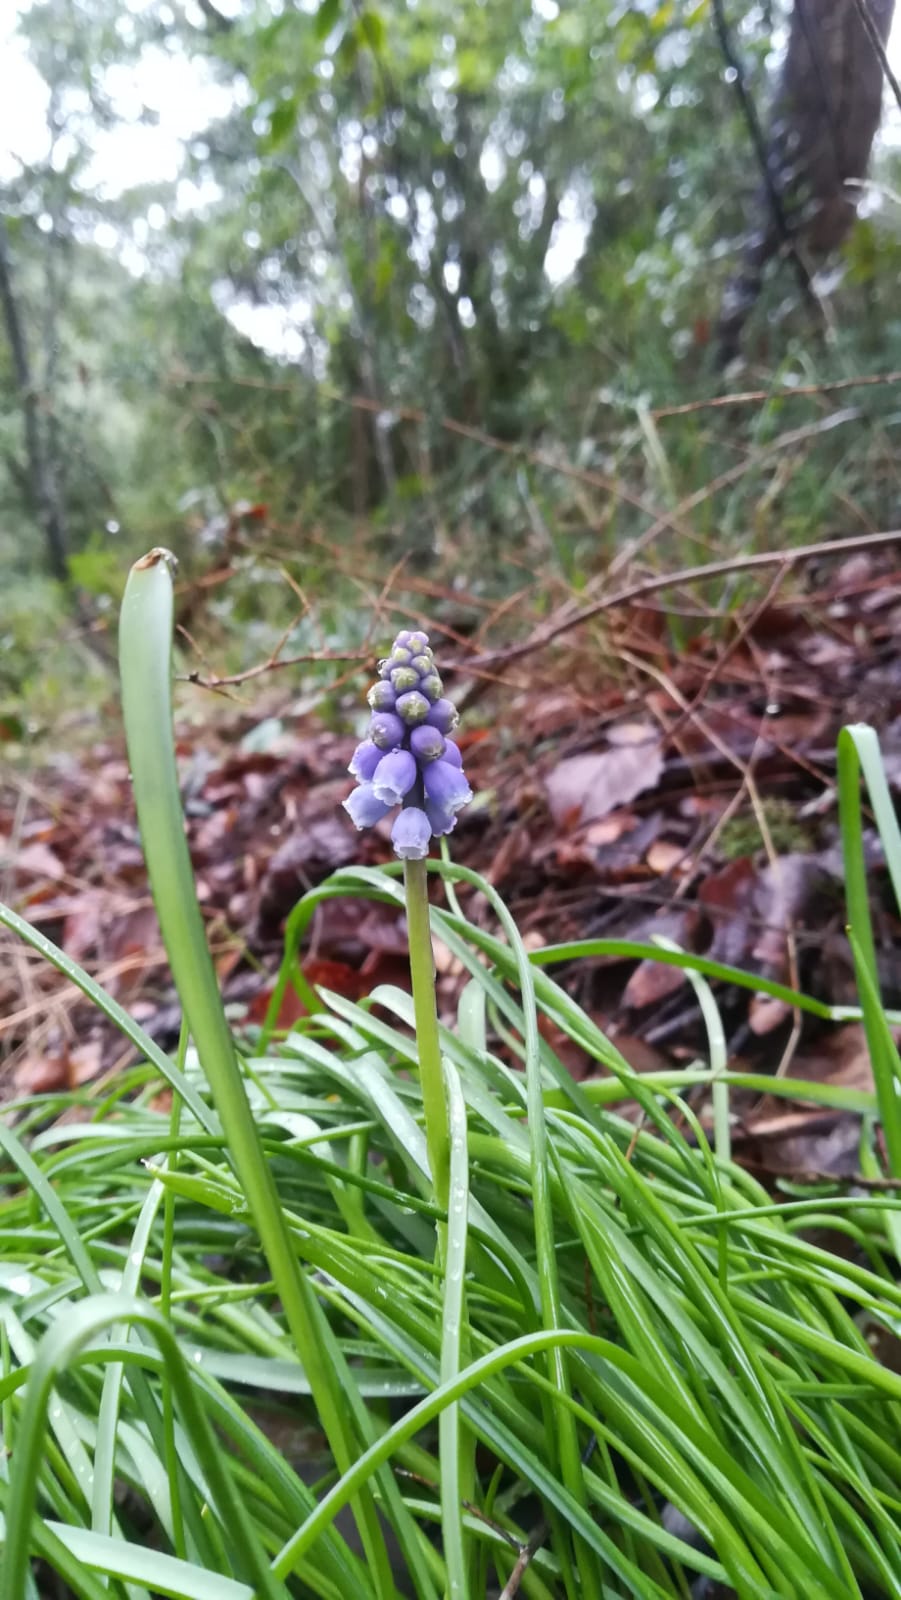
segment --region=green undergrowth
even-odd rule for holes
[[[456,1018],[440,1032],[449,1112],[449,1203],[438,1207],[428,1166],[411,996],[384,986],[359,1003],[303,984],[296,955],[321,903],[338,895],[404,906],[395,870],[344,870],[303,898],[288,923],[283,964],[266,1024],[230,1037],[205,951],[174,793],[167,657],[156,671],[152,627],[123,673],[132,762],[151,879],[187,1021],[179,1051],[170,1058],[75,965],[7,909],[0,918],[75,981],[135,1047],[137,1065],[94,1089],[15,1102],[0,1126],[0,1395],[3,1600],[76,1595],[91,1600],[250,1600],[250,1596],[442,1600],[701,1597],[710,1581],[748,1600],[828,1600],[901,1594],[901,1375],[876,1357],[901,1327],[899,1055],[879,996],[864,870],[860,777],[862,767],[896,889],[901,885],[901,847],[874,734],[846,729],[839,750],[849,914],[862,1003],[840,1011],[789,993],[798,1007],[831,1022],[862,1016],[873,1060],[875,1092],[728,1073],[715,985],[784,990],[677,951],[590,941],[528,953],[487,882],[448,861],[432,862],[433,930],[466,971]],[[709,1032],[706,1056],[682,1071],[637,1075],[557,980],[562,964],[625,951],[685,965]],[[729,1157],[729,1095],[737,1085],[803,1098],[859,1118],[863,1188],[770,1195]],[[296,984],[311,1013],[285,1035],[275,1028],[282,994]],[[593,1070],[576,1084],[550,1041],[577,1043]]]

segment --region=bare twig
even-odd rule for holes
[[[486,1513],[472,1501],[463,1498],[460,1503],[464,1510],[487,1526],[516,1551],[520,1552],[523,1547],[520,1541],[497,1521]],[[440,1485],[426,1476],[409,1469],[399,1467],[394,1470],[396,1476],[424,1486],[436,1495],[440,1494]]]
[[[733,465],[681,500],[672,510],[671,515],[680,520],[716,495],[723,489],[741,480],[744,476],[771,456],[859,417],[858,408],[847,408],[842,411],[783,433],[767,445],[748,454],[747,458]],[[620,550],[611,562],[608,575],[611,576],[628,565],[631,558],[653,543],[666,528],[666,521],[661,518],[644,531],[640,536]],[[706,542],[693,535],[693,541],[700,544]]]
[[[369,658],[369,652],[315,651],[289,657],[279,657],[276,649],[266,660],[235,674],[225,675],[214,675],[209,678],[203,678],[198,670],[180,675],[178,681],[187,682],[199,687],[212,690],[219,690],[225,687],[238,685],[261,676],[268,672],[303,664],[350,662],[353,667],[364,664]],[[284,642],[284,635],[279,645]]]
[[[649,414],[656,420],[685,415],[708,409],[718,409],[836,393],[856,388],[901,384],[901,370],[892,372],[871,374],[820,383],[775,388],[740,391],[653,409]]]
[[[481,675],[492,669],[509,664],[546,648],[560,637],[600,615],[662,590],[705,581],[737,572],[758,570],[783,565],[790,567],[800,563],[897,543],[901,547],[901,530],[889,530],[797,547],[796,549],[759,552],[745,556],[736,556],[667,574],[651,576],[596,600],[584,607],[544,626],[521,644],[459,661],[448,666],[470,675]]]
[[[497,1600],[511,1600],[518,1593],[527,1569],[547,1538],[548,1528],[546,1523],[542,1522],[536,1528],[526,1544],[521,1547],[518,1558],[504,1587]]]
[[[867,0],[853,0],[856,11],[881,66],[884,77],[889,84],[899,108],[901,108],[901,85],[892,69],[883,40],[873,19]]]
[[[760,602],[741,621],[736,633],[705,674],[692,699],[672,727],[667,730],[667,739],[672,741],[693,713],[702,705],[710,690],[717,681],[726,663],[737,650],[772,603],[787,574],[788,567],[785,563],[777,572]]]
[[[7,1013],[0,1018],[0,1034],[14,1033],[25,1023],[46,1015],[48,1006],[52,1003],[63,1014],[84,1001],[84,992],[73,982],[66,982],[52,998],[45,995],[14,1012]],[[141,972],[155,968],[166,968],[169,958],[164,948],[133,953],[98,968],[86,963],[86,970],[91,973],[99,987],[106,987],[116,978],[134,971]],[[225,940],[221,943],[211,943],[210,950],[213,956],[226,953],[234,948],[234,940]],[[146,900],[136,902],[137,907],[152,903]]]

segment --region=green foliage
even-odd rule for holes
[[[78,967],[8,910],[0,918],[69,975],[137,1047],[143,1060],[112,1086],[16,1103],[17,1132],[0,1125],[8,1194],[0,1207],[4,1257],[0,1278],[0,1412],[10,1471],[0,1482],[7,1529],[2,1572],[4,1597],[26,1600],[32,1554],[84,1600],[167,1593],[179,1600],[375,1596],[497,1593],[541,1521],[521,1591],[536,1600],[583,1594],[593,1581],[639,1600],[680,1600],[704,1577],[748,1600],[894,1595],[901,1580],[901,1525],[891,1490],[901,1457],[898,1375],[878,1361],[865,1331],[893,1329],[901,1309],[896,1273],[898,1201],[891,1190],[859,1196],[829,1186],[775,1200],[741,1169],[709,1148],[689,1095],[741,1084],[864,1114],[861,1161],[878,1175],[872,1113],[891,1115],[897,1054],[875,1096],[840,1086],[721,1075],[716,1056],[682,1071],[637,1074],[544,968],[599,951],[598,942],[526,954],[510,919],[479,875],[436,861],[448,900],[432,909],[434,930],[470,975],[456,1027],[440,1030],[451,1109],[450,1207],[436,1207],[427,1161],[411,996],[387,985],[360,1004],[320,990],[316,1010],[284,1039],[248,1031],[229,1067],[250,1107],[236,1122],[218,1083],[206,958],[174,932],[196,902],[182,867],[153,879],[176,976],[200,1044],[169,1060]],[[361,1432],[356,1460],[336,1469],[320,1439],[313,1372],[298,1359],[297,1334],[255,1192],[240,1176],[250,1138],[280,1203],[291,1266],[316,1314],[321,1356],[340,1370],[346,1421]],[[891,1038],[867,972],[873,956],[862,887],[860,762],[900,888],[901,854],[874,739],[867,729],[842,734],[842,803],[852,922],[867,1030]],[[346,870],[305,897],[291,920],[280,987],[294,980],[297,942],[324,899],[345,895],[404,903],[396,872]],[[337,1513],[372,1489],[400,1548],[391,1572],[360,1560]],[[126,672],[126,713],[159,768],[173,760],[157,743],[169,711],[130,693]],[[182,832],[175,817],[142,812],[152,865]],[[547,1040],[563,1035],[595,1061],[596,1075],[576,1084]],[[456,893],[485,895],[501,919],[503,937],[465,917]],[[575,1482],[555,1463],[567,1429],[578,1443]],[[656,957],[725,978],[728,969],[660,949]],[[822,1241],[832,1229],[855,1240],[860,1252],[832,1254]],[[541,1279],[553,1261],[557,1312],[549,1319]],[[462,1497],[460,1446],[477,1440]],[[434,1262],[435,1226],[447,1223],[446,1255]],[[499,1038],[523,1058],[524,1074],[492,1044]],[[176,1096],[170,1112],[157,1094],[161,1073]],[[623,1112],[629,1100],[644,1113],[641,1129]],[[887,1175],[899,1176],[892,1134]],[[751,973],[742,982],[776,992]]]
[[[82,10],[33,4],[21,26],[56,107],[50,159],[25,171],[3,194],[19,299],[74,553],[93,547],[117,523],[139,547],[167,543],[191,566],[199,554],[197,505],[212,519],[240,500],[267,502],[277,522],[321,516],[349,543],[364,517],[385,533],[384,556],[406,549],[473,554],[489,590],[501,594],[517,581],[506,552],[520,545],[524,511],[520,461],[445,425],[445,419],[602,475],[590,498],[544,466],[530,487],[558,553],[577,541],[566,575],[578,584],[620,544],[690,500],[692,509],[653,542],[679,559],[698,541],[802,541],[847,528],[848,511],[881,525],[896,504],[891,396],[872,389],[830,433],[816,400],[666,419],[651,450],[644,419],[649,409],[714,389],[710,333],[755,182],[745,128],[706,5],[615,7],[606,0],[489,6],[470,0],[382,11],[326,0],[314,11],[244,1],[232,19],[150,5],[135,19],[113,0]],[[901,329],[893,296],[898,236],[888,199],[853,235],[826,345],[775,271],[747,340],[765,379],[829,380],[875,365],[901,367]],[[155,58],[185,62],[222,91],[223,113],[188,139],[181,180],[100,193],[90,167],[99,132],[123,125],[114,72]],[[7,380],[0,426],[0,561],[35,570],[42,558],[23,458],[19,396]],[[749,85],[762,112],[771,89],[778,10],[751,6],[735,26]],[[252,345],[225,317],[268,314],[286,342],[283,361]]]
[[[11,583],[5,595],[0,635],[0,719],[10,719],[2,740],[3,758],[24,755],[46,738],[48,731],[65,728],[67,739],[77,743],[81,732],[96,731],[96,708],[108,700],[115,684],[110,660],[104,659],[102,635],[96,648],[80,635],[65,597],[43,577],[21,578]],[[115,565],[107,552],[103,564],[107,572]],[[100,605],[103,610],[108,594],[100,594]]]
[[[762,808],[772,845],[778,855],[811,849],[813,831],[797,818],[797,809],[791,802],[777,799],[763,799]],[[754,854],[763,848],[760,826],[753,811],[749,810],[730,819],[723,828],[719,837],[719,850],[725,858],[731,860]]]
[[[616,1591],[640,1600],[680,1600],[704,1577],[748,1600],[894,1595],[901,1580],[901,1526],[890,1490],[901,1458],[901,1379],[875,1355],[866,1328],[892,1331],[900,1313],[897,1088],[901,1064],[879,993],[863,856],[861,771],[901,906],[901,843],[875,735],[858,727],[840,735],[839,782],[850,926],[862,1007],[832,1009],[768,980],[673,950],[597,940],[527,953],[511,916],[484,878],[449,861],[431,862],[446,901],[407,905],[418,994],[383,985],[361,1004],[303,983],[296,955],[319,907],[338,895],[405,906],[397,870],[346,869],[304,896],[289,920],[282,968],[264,1027],[231,1037],[215,983],[185,844],[170,717],[171,573],[158,554],[133,569],[121,615],[123,702],[143,841],[160,922],[186,1018],[178,1057],[169,1058],[90,977],[14,912],[0,906],[0,921],[68,976],[137,1050],[140,1062],[110,1087],[20,1101],[0,1127],[8,1194],[0,1206],[0,1425],[10,1470],[0,1480],[6,1531],[0,1575],[5,1600],[31,1597],[33,1555],[85,1600],[168,1593],[180,1600],[285,1600],[489,1594],[504,1584],[534,1542],[521,1587],[537,1600]],[[709,1058],[681,1071],[638,1073],[545,969],[596,955],[651,956],[687,969],[710,1036]],[[861,1164],[883,1192],[860,1196],[829,1185],[775,1200],[728,1156],[731,1084],[862,1114]],[[776,995],[827,1020],[863,1016],[874,1064],[875,1092],[726,1072],[711,976]],[[468,976],[455,1029],[425,1018],[426,920]],[[309,1013],[284,1039],[275,1033],[285,989],[295,982]],[[549,1040],[578,1045],[596,1072],[575,1082]],[[691,1093],[699,1088],[714,1100],[717,1142],[711,1150]],[[468,890],[496,916],[500,933],[468,918],[459,900]],[[860,1250],[833,1254],[808,1232],[849,1234]],[[366,1560],[336,1518],[353,1504]],[[448,1148],[435,1094],[442,1069],[448,1098]],[[885,1171],[873,1132],[877,1114],[885,1134]]]

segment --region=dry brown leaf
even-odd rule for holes
[[[600,848],[619,841],[624,835],[630,832],[636,827],[638,819],[635,814],[623,809],[619,809],[606,817],[590,824],[585,830],[583,837],[586,845],[596,848]]]
[[[69,1053],[69,1086],[80,1086],[97,1078],[102,1070],[103,1047],[102,1040],[98,1037],[75,1046]]]
[[[103,888],[90,887],[72,898],[71,907],[65,919],[62,944],[68,955],[80,963],[91,952],[96,950],[104,927],[108,927],[114,913],[114,898]]]
[[[654,744],[658,742],[658,730],[652,722],[639,720],[624,720],[612,724],[605,730],[608,743],[618,748]]]
[[[597,821],[618,807],[628,805],[637,795],[654,787],[659,781],[663,768],[663,754],[659,740],[566,758],[548,774],[545,780],[552,817],[557,825],[562,827]]]
[[[813,924],[815,907],[821,903],[830,885],[830,877],[817,858],[792,852],[782,856],[762,870],[758,878],[755,896],[755,910],[763,928],[752,949],[752,958],[774,975],[788,976],[786,933],[805,921]]]
[[[792,1014],[792,1008],[785,1000],[763,993],[756,993],[751,997],[748,1013],[748,1024],[752,1033],[759,1037],[765,1036],[785,1022]]]
[[[623,996],[623,1005],[637,1009],[657,1003],[678,990],[686,981],[683,968],[647,957],[639,963],[628,981]],[[684,948],[691,949],[698,922],[697,911],[690,906],[680,910],[667,912],[656,917],[633,935],[648,938],[656,934]]]
[[[542,1012],[538,1019],[539,1032],[574,1080],[578,1081],[591,1074],[593,1063],[585,1050],[580,1046],[563,1030]]]
[[[71,1087],[69,1053],[64,1049],[61,1053],[28,1055],[18,1063],[13,1076],[13,1088],[16,1095],[34,1095],[51,1093]]]
[[[611,1041],[635,1072],[662,1072],[672,1067],[672,1062],[668,1057],[637,1035],[618,1033],[611,1035]],[[600,1019],[596,1017],[592,1019],[602,1026]]]
[[[712,914],[713,938],[708,953],[711,958],[729,965],[741,965],[746,959],[751,937],[749,921],[757,880],[757,871],[750,857],[739,857],[719,871],[708,876],[699,887],[698,896],[701,905]]]
[[[686,858],[686,848],[667,840],[660,839],[654,842],[647,852],[645,859],[651,870],[657,874],[663,876],[676,871],[681,867],[683,871],[688,871],[690,863]]]
[[[17,875],[57,881],[66,876],[66,869],[59,857],[47,844],[36,842],[19,847],[13,854],[12,863]]]
[[[825,1034],[802,1056],[798,1056],[792,1064],[791,1077],[828,1083],[872,1093],[874,1086],[872,1064],[863,1023],[851,1023]],[[896,1038],[899,1030],[893,1030]]]
[[[659,1002],[680,988],[686,981],[684,971],[679,967],[649,959],[641,961],[629,979],[623,994],[623,1005],[630,1008],[639,1009]]]

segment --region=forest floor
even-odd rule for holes
[[[620,947],[665,938],[683,949],[804,991],[832,1005],[855,1005],[857,991],[844,926],[842,857],[835,782],[837,733],[847,722],[868,721],[879,731],[889,784],[901,789],[901,564],[889,548],[811,564],[788,588],[782,572],[724,618],[710,616],[687,589],[638,597],[590,627],[538,631],[530,645],[462,664],[450,687],[465,708],[460,738],[475,796],[452,838],[453,857],[484,875],[508,902],[529,948],[594,938],[605,948],[552,969],[638,1070],[689,1064],[707,1049],[695,993],[681,970]],[[280,960],[285,917],[300,896],[338,867],[390,859],[387,827],[358,835],[341,808],[354,739],[295,709],[273,678],[252,708],[208,696],[176,725],[189,843],[223,996],[238,1027],[262,1020]],[[83,966],[167,1049],[176,1040],[180,1014],[147,885],[122,741],[109,740],[26,772],[8,769],[0,783],[0,895]],[[99,1083],[126,1061],[121,1042],[63,976],[5,935],[0,980],[0,1089],[3,1099]],[[732,1066],[871,1088],[869,1057],[860,1024],[803,1018],[788,1002],[715,981]],[[858,1119],[788,1099],[737,1098],[736,1155],[763,1176],[849,1176],[857,1170]],[[407,983],[405,926],[392,907],[337,898],[319,907],[301,961],[308,980],[357,998],[382,982]],[[901,1007],[901,931],[890,908],[876,827],[869,836],[884,1001]],[[440,1006],[451,1016],[463,975],[451,953],[438,947]],[[596,1069],[568,1040],[550,1039],[576,1077]],[[464,889],[460,899],[473,921],[491,920],[485,896]],[[291,990],[279,1024],[288,1028],[301,1011]]]

